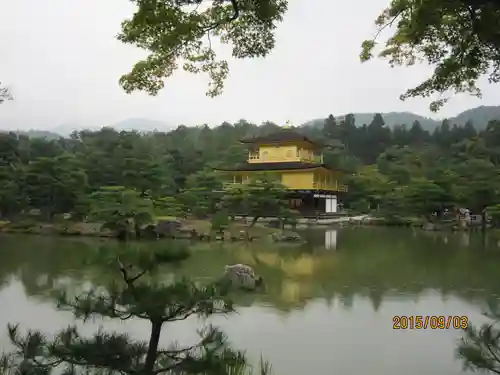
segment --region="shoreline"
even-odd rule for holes
[[[262,218],[252,227],[248,227],[247,220],[240,218],[230,222],[229,227],[225,230],[223,239],[212,231],[210,219],[180,219],[172,217],[158,217],[156,225],[162,222],[175,222],[180,224],[179,232],[172,236],[160,236],[161,238],[188,239],[204,241],[216,240],[223,241],[238,241],[247,239],[242,233],[247,232],[251,240],[261,240],[265,238],[272,238],[288,231],[314,229],[354,227],[404,227],[436,232],[469,232],[481,230],[481,227],[466,227],[460,228],[452,223],[426,223],[424,219],[404,217],[391,219],[379,217],[373,217],[366,214],[347,217],[325,219],[314,222],[310,220],[299,220],[295,228],[287,225],[284,230],[267,225],[275,218]],[[102,224],[96,223],[64,221],[54,222],[44,222],[34,219],[27,219],[12,222],[0,219],[0,234],[26,234],[68,237],[117,238],[116,233],[106,229],[102,229]],[[497,228],[488,228],[488,231],[500,232]]]
[[[211,230],[211,220],[185,219],[170,218],[158,217],[155,223],[141,229],[141,236],[136,239],[141,240],[152,240],[164,238],[206,241],[216,240],[223,241],[235,241],[242,240],[248,237],[250,241],[270,238],[283,232],[281,229],[273,228],[262,225],[265,223],[256,223],[252,228],[240,221],[232,221],[224,232],[224,238]],[[51,236],[100,238],[117,239],[118,237],[117,233],[108,229],[102,228],[102,223],[64,221],[60,222],[46,222],[30,219],[12,221],[0,220],[0,234],[21,234]],[[164,223],[175,224],[180,225],[166,233],[158,235],[150,230]]]

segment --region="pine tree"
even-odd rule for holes
[[[323,127],[322,132],[325,138],[330,139],[338,138],[339,132],[335,117],[331,114],[325,119]]]
[[[10,92],[6,87],[2,87],[0,81],[0,104],[1,104],[6,100],[12,100],[12,96]]]
[[[118,275],[117,282],[105,288],[94,288],[74,298],[62,291],[58,296],[59,308],[72,310],[76,317],[86,320],[93,317],[105,317],[123,320],[134,318],[148,320],[151,326],[149,342],[142,342],[121,333],[110,333],[100,330],[91,337],[80,335],[75,325],[67,328],[50,338],[38,331],[29,331],[24,336],[17,325],[9,325],[8,330],[10,338],[16,349],[3,355],[0,370],[2,374],[48,375],[61,372],[66,375],[87,374],[123,374],[136,375],[207,374],[228,375],[243,374],[248,368],[244,354],[231,349],[224,334],[212,325],[200,333],[201,340],[193,346],[181,347],[173,344],[167,348],[160,348],[159,342],[164,324],[187,319],[190,315],[207,317],[214,314],[226,314],[234,311],[232,304],[227,298],[228,285],[219,281],[204,286],[188,279],[177,280],[173,282],[161,282],[156,272],[160,264],[179,262],[189,256],[189,251],[178,245],[171,246],[169,251],[142,251],[130,243],[126,243],[118,252],[105,247],[99,250],[95,259],[100,264],[111,268]],[[266,374],[271,370],[267,364],[261,364],[260,374]]]
[[[458,355],[463,359],[465,368],[475,371],[480,371],[500,374],[500,330],[498,326],[500,319],[500,312],[497,311],[487,315],[487,316],[493,319],[493,323],[488,323],[484,324],[480,327],[469,326],[467,322],[461,322],[462,325],[467,326],[465,333],[457,350]]]

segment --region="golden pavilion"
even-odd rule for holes
[[[305,216],[316,216],[320,214],[332,214],[338,212],[339,203],[348,190],[347,186],[341,183],[346,171],[329,168],[323,162],[323,144],[316,142],[287,126],[272,134],[239,140],[240,142],[248,146],[249,150],[247,162],[234,168],[216,169],[225,174],[229,184],[241,184],[249,181],[251,177],[262,173],[271,172],[278,177],[282,184],[289,190],[290,206]]]

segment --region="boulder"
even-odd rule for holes
[[[195,228],[180,228],[175,231],[174,232],[173,237],[177,239],[189,239],[193,240],[198,238],[199,236]]]
[[[156,226],[152,224],[149,224],[140,229],[139,234],[140,238],[145,239],[156,239],[158,238],[158,234],[156,228]]]
[[[176,220],[160,220],[156,225],[156,233],[157,233],[159,237],[173,237],[180,231],[182,227],[182,223],[180,221]]]
[[[272,236],[273,241],[278,242],[292,242],[296,243],[298,242],[302,242],[302,240],[301,236],[297,233],[290,231],[285,231],[287,232],[273,233]]]
[[[254,290],[263,284],[263,280],[262,277],[256,275],[252,267],[242,264],[236,264],[234,265],[226,265],[224,270],[223,279],[231,282],[232,286],[243,289],[250,290]]]
[[[270,220],[265,226],[269,228],[271,228],[278,229],[282,227],[282,225],[281,220],[277,219],[273,219],[275,220]]]
[[[28,215],[31,216],[41,216],[41,210],[39,209],[31,209],[28,211]]]
[[[437,228],[435,224],[431,223],[425,223],[422,228],[425,230],[429,231],[433,231],[437,230]]]

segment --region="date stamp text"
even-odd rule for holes
[[[467,316],[408,316],[402,315],[402,316],[393,316],[393,329],[398,330],[415,330],[430,329],[434,330],[441,329],[441,330],[448,329],[464,329],[468,328],[469,320]]]

